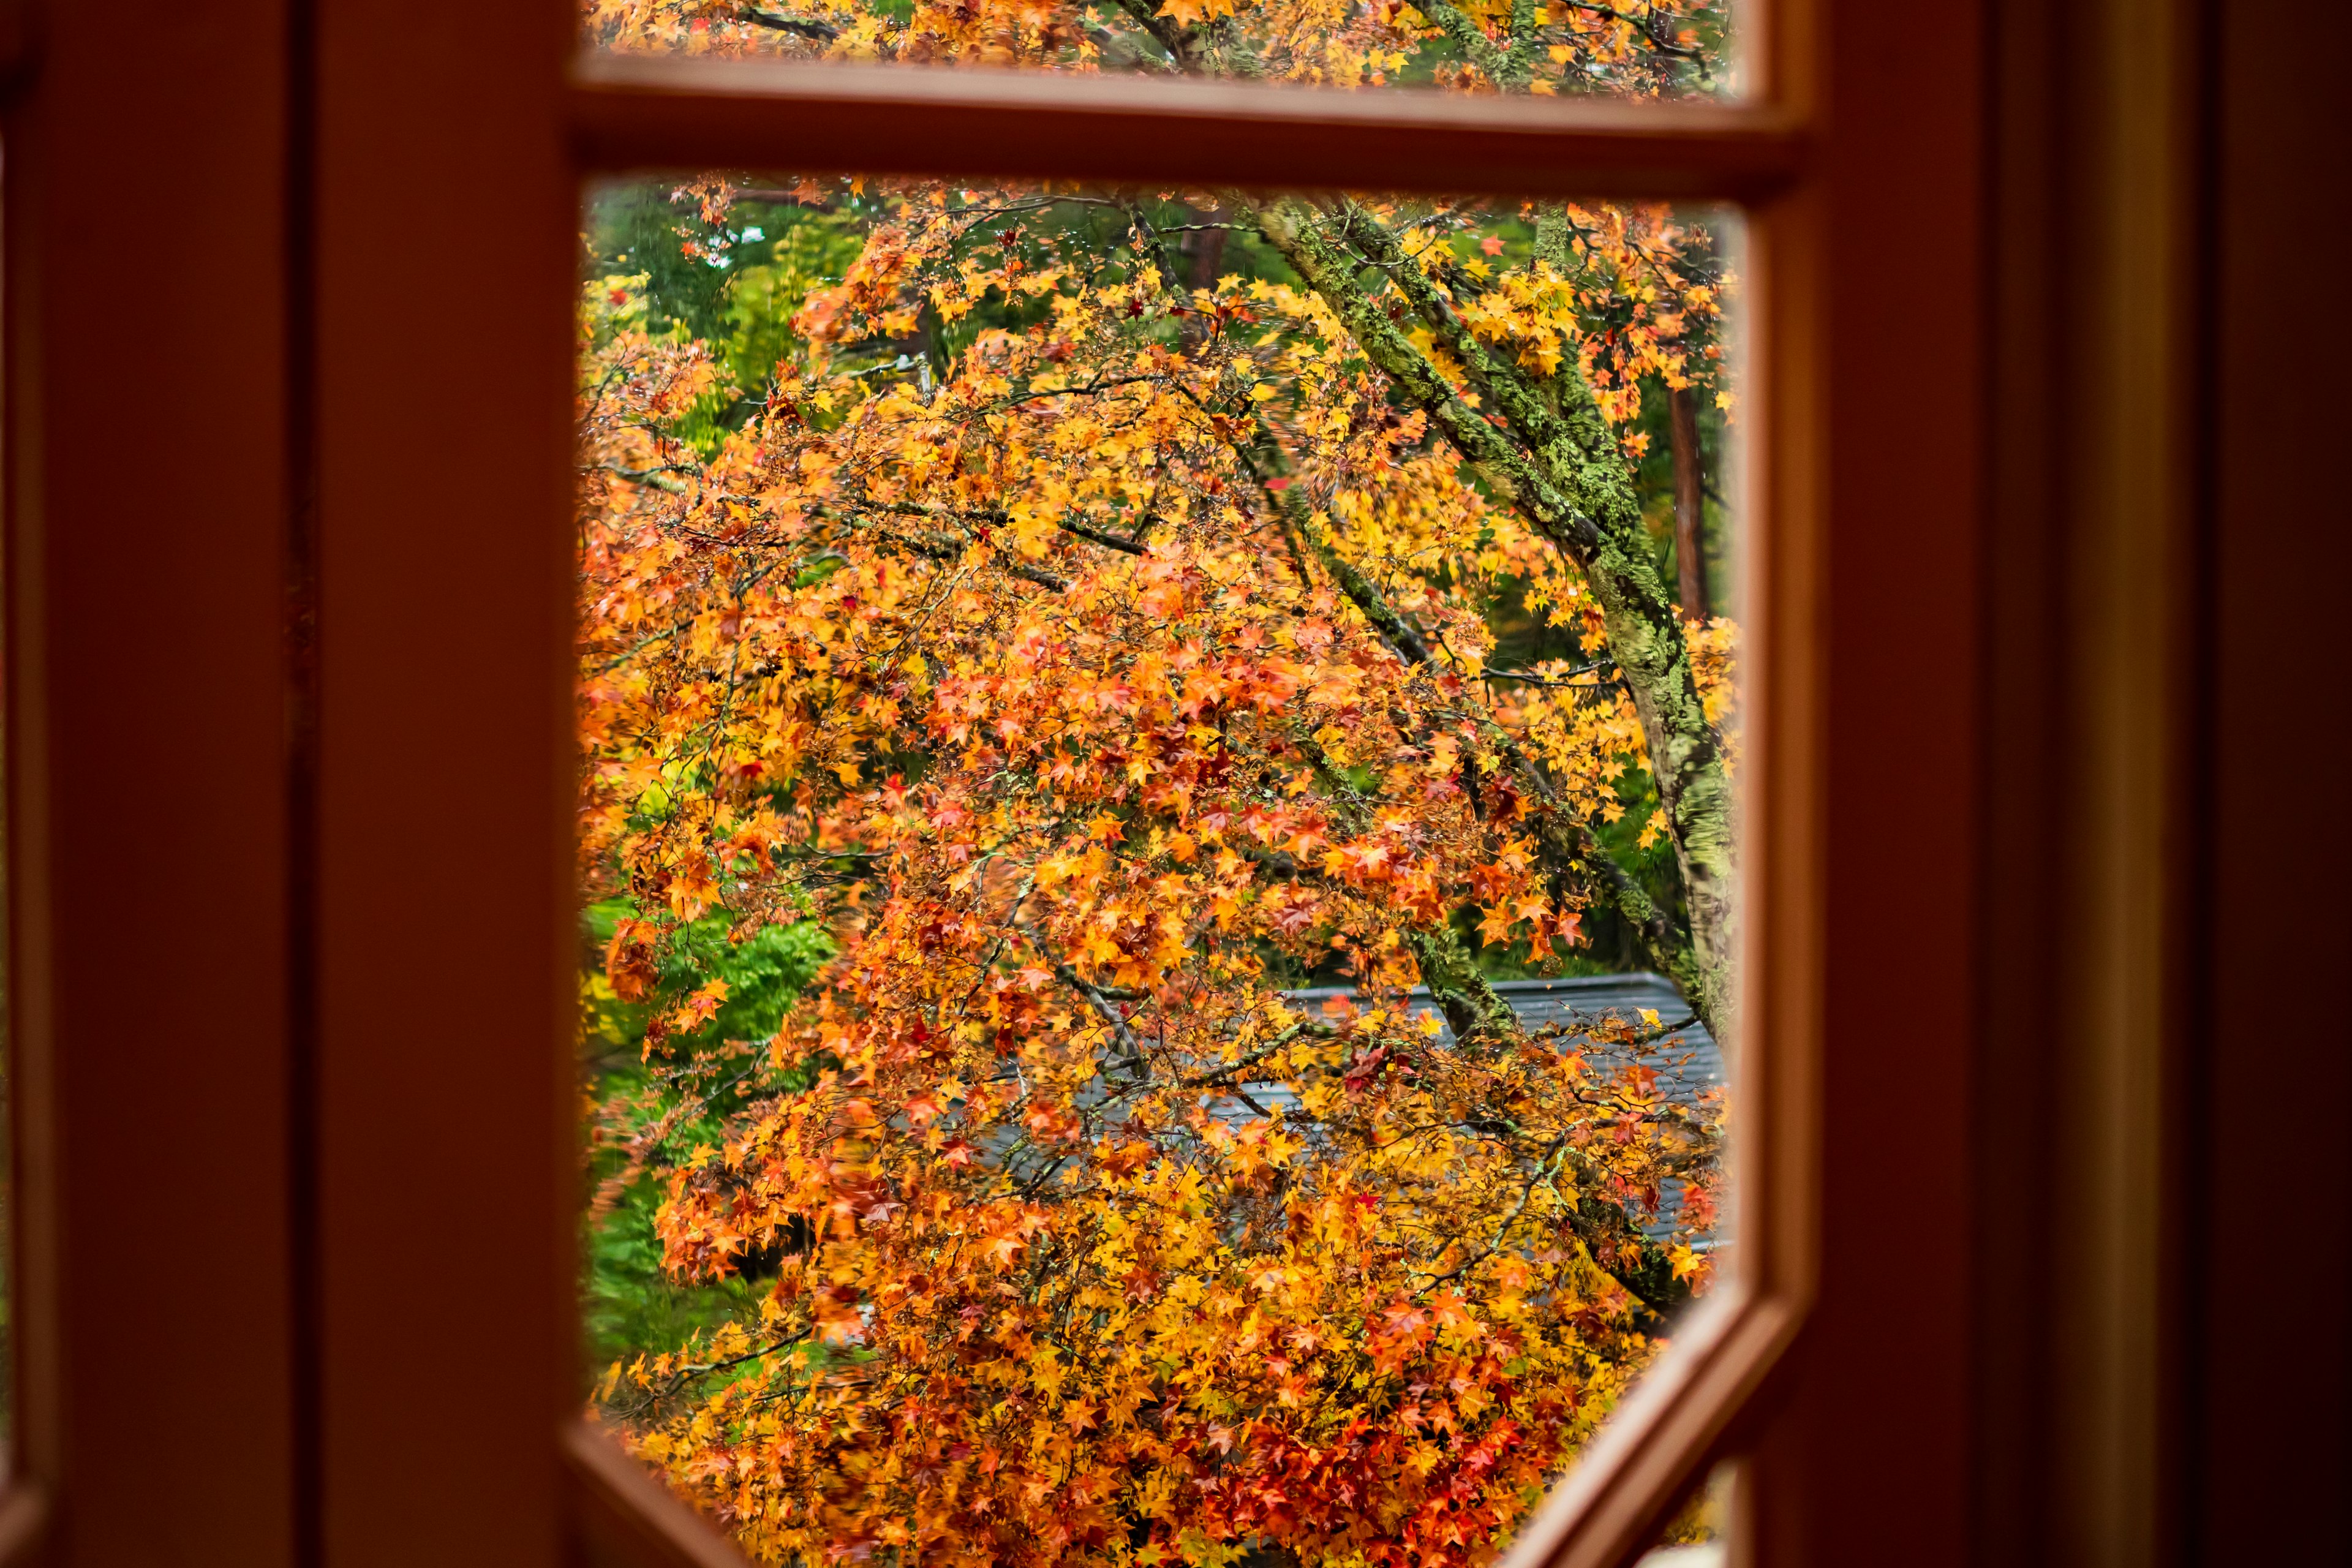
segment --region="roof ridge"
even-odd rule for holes
[[[1662,988],[1680,998],[1680,991],[1670,979],[1655,972],[1643,971],[1597,975],[1549,978],[1538,977],[1489,982],[1491,988],[1500,994],[1511,994],[1559,990],[1574,991],[1624,987]],[[1361,994],[1361,986],[1339,984],[1287,988],[1279,994],[1288,997],[1350,996]],[[1424,999],[1433,995],[1427,986],[1415,986],[1407,994]]]

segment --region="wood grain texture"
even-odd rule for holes
[[[46,1511],[50,1563],[284,1568],[292,1557],[287,842],[283,662],[286,450],[285,6],[281,0],[224,0],[122,23],[85,6],[11,7],[7,26],[35,25],[5,107],[6,590],[10,1086],[15,1118],[10,1336],[16,1373],[10,1467],[34,1487],[0,1512],[11,1531]],[[173,175],[140,194],[135,218],[101,195],[168,147]]]

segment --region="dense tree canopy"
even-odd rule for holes
[[[744,0],[584,0],[587,28],[597,44],[619,49],[1072,69],[1124,69],[1277,79],[1352,88],[1409,84],[1540,95],[1591,91],[1643,96],[1724,90],[1736,85],[1727,63],[1727,7],[1718,0],[1667,0],[1619,6],[1585,0],[815,0],[754,5]]]
[[[674,193],[608,192],[593,212],[581,329],[583,873],[596,948],[583,1005],[609,1061],[598,1092],[599,1215],[648,1215],[670,1279],[728,1283],[690,1339],[621,1354],[597,1388],[604,1415],[762,1559],[1054,1563],[1482,1562],[1646,1360],[1672,1311],[1706,1280],[1723,1108],[1670,1102],[1645,1061],[1655,1016],[1554,1037],[1522,1030],[1489,979],[1581,964],[1600,922],[1734,1039],[1733,624],[1685,616],[1643,471],[1670,393],[1726,407],[1723,237],[1664,209],[713,177]],[[898,5],[852,0],[790,13],[730,5],[599,4],[591,22],[613,44],[1431,82],[1462,91],[1705,87],[1715,19],[1581,6]],[[1306,980],[1346,981],[1358,1005],[1307,1011],[1282,994]],[[1404,1005],[1427,985],[1444,1025]]]

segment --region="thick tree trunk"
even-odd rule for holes
[[[1328,215],[1302,198],[1288,196],[1257,208],[1255,222],[1309,289],[1324,300],[1370,360],[1422,409],[1493,489],[1578,564],[1602,611],[1605,633],[1639,717],[1684,883],[1693,949],[1694,1007],[1728,1050],[1736,1040],[1737,865],[1730,787],[1720,741],[1701,702],[1679,606],[1657,576],[1628,465],[1589,384],[1571,367],[1542,380],[1489,351],[1454,311],[1450,299],[1374,216],[1349,202]],[[1357,279],[1367,264],[1391,281],[1480,393],[1483,408],[1471,408],[1391,314],[1392,301],[1375,300]]]
[[[1531,820],[1536,850],[1551,867],[1577,876],[1594,896],[1617,910],[1645,961],[1693,994],[1696,990],[1688,946],[1666,912],[1658,909],[1635,877],[1616,862],[1558,799],[1541,765],[1498,732],[1496,741],[1507,766],[1537,806]],[[1334,545],[1295,479],[1293,465],[1272,429],[1260,417],[1253,421],[1253,437],[1232,447],[1237,460],[1257,483],[1270,510],[1281,519],[1303,583],[1307,579],[1302,553],[1309,552],[1400,659],[1416,667],[1432,663],[1429,647],[1420,629],[1391,605],[1379,587]],[[1424,978],[1437,972],[1428,952],[1420,954]],[[1457,1032],[1467,1032],[1461,1021],[1453,1020]]]
[[[1682,387],[1669,392],[1670,439],[1674,482],[1675,544],[1677,563],[1680,605],[1686,619],[1704,620],[1710,615],[1701,531],[1703,493],[1695,395],[1691,388]]]

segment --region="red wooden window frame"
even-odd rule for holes
[[[19,1098],[16,1447],[0,1516],[0,1563],[175,1561],[294,1565],[725,1562],[726,1550],[577,1426],[572,1345],[570,316],[579,179],[610,169],[724,164],[1733,198],[1752,214],[1757,274],[1755,704],[1739,1268],[1515,1549],[1524,1568],[1623,1563],[1710,1462],[1762,1441],[1742,1549],[1793,1563],[1810,1530],[1770,1478],[1803,1431],[1771,1415],[1773,1384],[1885,1412],[1789,1361],[1808,1313],[1853,1333],[1838,1354],[1892,1381],[1927,1439],[1901,1499],[1909,1556],[1957,1562],[1964,1418],[1962,1293],[1980,369],[1978,17],[1972,10],[1783,0],[1750,26],[1759,95],[1748,104],[1533,106],[666,62],[574,62],[564,0],[420,0],[393,15],[347,0],[225,0],[136,24],[58,5],[21,38],[5,132],[7,639],[13,1083]],[[1869,1316],[1868,1166],[1895,1155],[1921,1176],[1904,1208],[1905,1289]],[[93,192],[134,193],[173,241],[168,267],[93,233]],[[415,1094],[420,1060],[458,1068],[464,1092]],[[1870,1061],[1886,1018],[1905,1019],[1906,1056]],[[1904,396],[1873,384],[1900,329]],[[1900,745],[1881,745],[1896,682]]]
[[[1642,1551],[1695,1481],[1801,1322],[1811,1294],[1809,1063],[1816,1027],[1811,979],[1819,889],[1809,814],[1816,794],[1810,626],[1819,565],[1810,493],[1817,390],[1811,377],[1780,375],[1783,340],[1812,332],[1804,277],[1783,277],[1782,257],[1808,247],[1803,110],[1789,104],[1538,104],[1399,94],[1310,94],[1229,86],[608,57],[580,61],[569,101],[576,153],[587,174],[726,167],[989,174],[1215,184],[1661,195],[1746,200],[1751,216],[1760,396],[1748,418],[1757,528],[1748,566],[1753,679],[1745,868],[1753,905],[1744,979],[1748,1042],[1739,1071],[1741,1247],[1730,1279],[1710,1297],[1516,1543],[1513,1568],[1607,1568]],[[675,1505],[583,1435],[572,1441],[577,1478],[598,1519],[681,1553],[691,1535]]]

